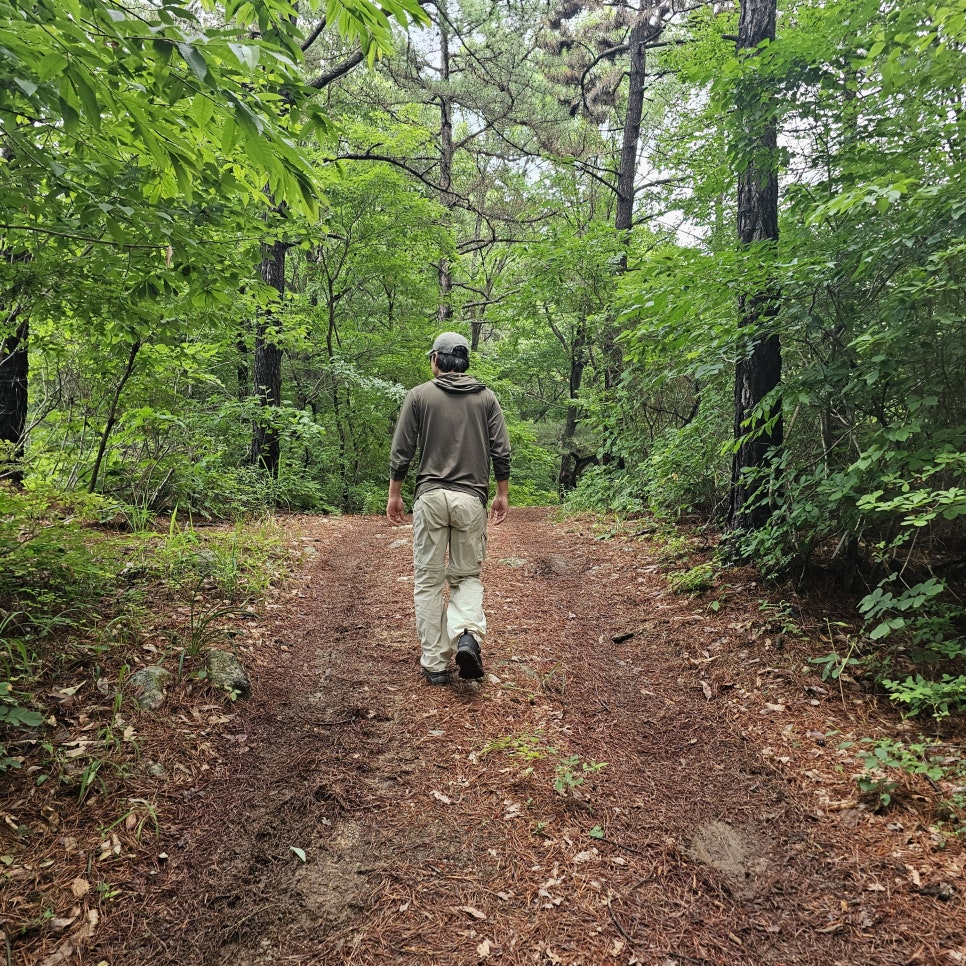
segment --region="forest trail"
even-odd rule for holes
[[[484,582],[490,631],[484,684],[430,688],[418,673],[412,613],[410,529],[395,530],[379,517],[300,517],[288,523],[307,550],[302,569],[277,595],[264,617],[237,639],[254,678],[253,698],[229,710],[211,705],[186,712],[186,749],[171,748],[170,781],[154,795],[161,832],[140,855],[125,894],[106,906],[84,963],[249,966],[268,964],[788,964],[966,963],[961,852],[940,848],[914,804],[884,817],[861,808],[833,731],[874,712],[863,697],[828,692],[769,624],[751,577],[718,593],[721,605],[672,593],[647,539],[599,539],[579,523],[554,523],[546,510],[516,509],[502,528],[491,528]],[[927,886],[939,880],[956,882],[954,899],[944,903]]]

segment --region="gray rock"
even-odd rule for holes
[[[214,688],[248,699],[251,693],[251,684],[244,667],[239,659],[232,652],[210,649],[205,652],[205,660],[208,679]]]
[[[195,562],[198,575],[211,575],[215,570],[218,564],[218,555],[212,550],[208,548],[202,548],[195,553]]]
[[[128,682],[136,691],[135,701],[140,708],[146,710],[156,710],[165,700],[165,688],[171,677],[171,672],[160,666],[147,666],[135,672],[129,677]]]

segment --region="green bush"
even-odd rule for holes
[[[633,475],[625,471],[615,470],[607,466],[593,466],[582,474],[574,490],[567,494],[564,504],[565,509],[570,512],[608,512],[623,516],[638,514],[644,510],[644,495],[638,482]]]
[[[84,622],[95,612],[98,599],[110,590],[112,578],[116,569],[110,541],[99,541],[89,544],[82,526],[83,514],[91,509],[79,501],[80,519],[74,513],[69,497],[46,492],[16,492],[0,487],[0,616],[3,620],[3,636],[9,661],[12,642],[26,642],[30,651],[56,627]]]
[[[730,477],[730,461],[721,451],[722,428],[710,419],[696,418],[683,427],[666,429],[652,441],[649,453],[638,470],[646,503],[657,512],[675,519],[682,514],[697,512],[709,517],[725,508]]]

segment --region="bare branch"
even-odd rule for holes
[[[351,55],[345,60],[329,71],[320,75],[314,79],[308,82],[308,86],[319,90],[323,89],[348,72],[363,61],[365,54],[360,50]]]
[[[326,27],[326,18],[324,15],[319,22],[301,45],[301,49],[303,53],[307,51],[318,38]]]

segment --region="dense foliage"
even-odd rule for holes
[[[790,0],[779,5],[776,39],[746,57],[735,52],[740,4],[550,5],[436,4],[429,17],[414,4],[330,3],[339,31],[316,32],[308,6],[273,2],[206,4],[202,13],[162,0],[131,6],[99,0],[22,3],[0,0],[0,247],[0,441],[9,477],[28,489],[101,493],[100,513],[136,519],[170,509],[221,517],[269,506],[379,513],[384,508],[388,442],[401,394],[427,376],[424,351],[439,327],[463,329],[474,340],[474,369],[500,393],[516,451],[511,502],[550,502],[559,490],[576,506],[724,523],[739,439],[784,416],[784,445],[756,470],[768,524],[740,534],[740,552],[768,574],[801,581],[821,563],[857,592],[863,644],[893,695],[914,713],[966,707],[961,599],[966,505],[966,206],[963,198],[966,1]],[[779,240],[739,246],[735,223],[739,177],[763,159],[748,133],[759,112],[778,128]],[[781,336],[782,384],[735,433],[734,368],[767,335]],[[253,457],[253,434],[266,427],[280,439],[280,460],[270,469]],[[258,353],[268,347],[278,356],[278,399],[260,392]],[[770,292],[775,309],[749,328],[739,308],[751,293]],[[288,252],[281,286],[259,271],[267,251]],[[626,82],[629,74],[647,90],[637,119]],[[11,509],[0,540],[9,555],[18,528]]]

